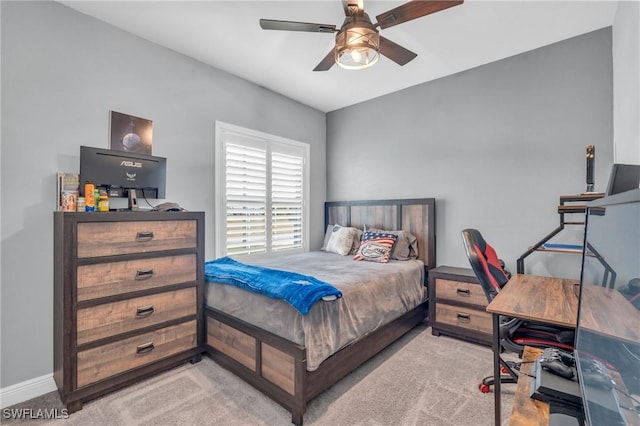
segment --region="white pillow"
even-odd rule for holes
[[[350,227],[343,227],[339,225],[333,225],[329,238],[324,250],[329,252],[333,252],[344,256],[350,254],[354,243],[354,239],[357,229]]]

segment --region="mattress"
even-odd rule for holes
[[[298,344],[306,346],[307,352],[307,369],[312,372],[327,358],[337,351],[368,333],[388,323],[414,308],[426,300],[426,289],[424,285],[424,264],[419,260],[391,261],[387,264],[354,260],[350,257],[322,251],[314,251],[288,256],[251,261],[256,265],[295,272],[312,276],[333,285],[342,292],[342,298],[332,301],[320,301],[313,306],[307,315],[303,315],[286,302],[224,284],[207,282],[205,296],[207,306],[223,312]]]

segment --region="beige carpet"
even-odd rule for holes
[[[493,393],[481,394],[477,386],[481,379],[492,372],[492,357],[490,349],[443,336],[433,337],[429,327],[419,326],[311,402],[304,417],[305,425],[432,425],[437,426],[460,425],[492,425],[494,420],[493,409]],[[291,425],[290,413],[206,357],[196,365],[186,364],[156,377],[85,404],[83,409],[71,415],[68,419],[34,423],[61,425],[259,425]],[[51,393],[13,407],[40,409],[62,407],[57,393]],[[503,408],[503,424],[507,424],[511,410],[515,385],[504,385],[502,394]]]

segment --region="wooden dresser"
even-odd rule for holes
[[[203,301],[204,293],[204,212],[106,212],[84,213],[54,212],[54,378],[62,399],[70,413],[81,409],[84,402],[187,361],[196,362],[200,360],[204,345]]]
[[[482,344],[491,345],[492,339],[492,316],[485,311],[488,304],[486,296],[475,275],[471,269],[446,266],[440,266],[429,271],[429,321],[434,335],[446,334],[469,341]]]

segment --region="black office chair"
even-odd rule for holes
[[[573,351],[574,337],[574,330],[533,323],[518,319],[500,317],[500,339],[501,351],[516,352],[520,358],[526,345],[541,348],[552,347]],[[493,300],[500,290],[508,281],[510,274],[505,271],[503,262],[499,259],[495,250],[484,239],[479,231],[475,229],[463,229],[462,234],[465,250],[471,266],[483,289],[489,302]],[[503,361],[501,357],[501,368],[502,374],[500,378],[501,383],[517,383],[519,363]],[[494,383],[494,377],[490,376],[483,379],[478,388],[484,393],[490,392],[490,388]]]

